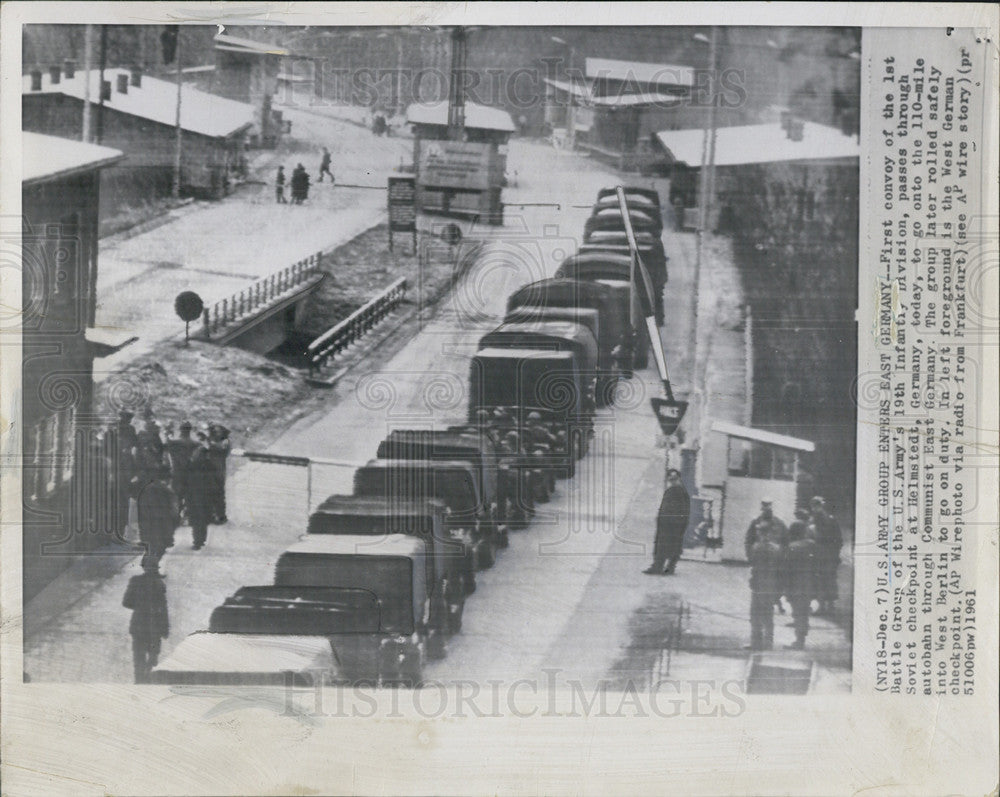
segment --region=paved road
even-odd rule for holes
[[[647,683],[658,664],[658,631],[675,618],[681,599],[692,603],[691,633],[739,644],[748,631],[746,570],[684,561],[675,579],[653,578],[640,574],[648,563],[653,517],[663,484],[664,450],[656,446],[657,430],[648,409],[648,395],[659,391],[654,373],[646,370],[625,386],[618,406],[598,412],[595,444],[573,480],[560,482],[556,496],[527,530],[516,532],[494,568],[479,575],[477,591],[467,605],[462,634],[450,641],[447,659],[429,664],[425,676],[437,680],[544,678],[553,669],[589,684],[603,678]],[[441,424],[464,415],[468,360],[480,335],[502,317],[505,298],[519,285],[553,272],[560,258],[574,250],[588,210],[570,207],[566,197],[589,198],[616,178],[591,162],[521,142],[511,147],[510,168],[519,174],[518,184],[505,193],[508,209],[505,227],[476,231],[488,241],[479,262],[422,327],[399,332],[410,339],[391,357],[350,372],[331,393],[327,410],[292,426],[273,446],[272,451],[358,462],[368,460],[389,428]],[[164,558],[172,629],[165,653],[188,633],[206,627],[211,609],[241,585],[271,583],[276,557],[302,533],[306,516],[304,474],[300,470],[248,463],[230,477],[230,524],[211,528],[208,547],[192,552],[186,530],[179,531],[177,546]],[[131,678],[127,612],[119,604],[129,577],[139,571],[136,557],[123,555],[113,562],[72,569],[44,591],[29,609],[25,667],[34,680],[130,682]],[[669,360],[683,361],[692,264],[681,249],[672,261],[665,338]],[[674,671],[697,677],[741,677],[745,657],[718,649],[678,656]],[[331,492],[350,492],[352,469],[329,467],[314,474],[314,503]],[[847,674],[842,657],[829,656],[833,688],[843,688]],[[836,652],[845,649],[836,629],[827,625],[815,634]],[[515,202],[561,204],[517,210]],[[792,632],[779,625],[779,644]]]

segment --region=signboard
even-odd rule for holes
[[[663,434],[668,436],[674,433],[682,420],[688,406],[688,402],[653,397],[650,402]]]
[[[465,190],[484,191],[491,187],[492,145],[487,143],[479,143],[426,140],[421,144],[418,167],[420,185]]]
[[[388,212],[389,234],[389,249],[393,249],[393,232],[408,232],[412,234],[414,251],[416,251],[416,181],[414,176],[393,176],[388,178]]]

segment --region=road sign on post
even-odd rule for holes
[[[679,425],[688,406],[688,402],[675,400],[670,383],[663,348],[655,318],[654,307],[654,292],[648,271],[641,258],[629,215],[627,202],[623,186],[617,186],[616,192],[632,260],[632,290],[638,294],[650,340],[650,344],[666,396],[665,398],[652,398],[651,402],[654,413],[664,434],[669,435],[674,433]]]
[[[417,243],[416,226],[416,178],[412,176],[393,176],[388,179],[389,247],[391,252],[393,245],[393,232],[408,232],[412,235],[413,253],[416,254]]]

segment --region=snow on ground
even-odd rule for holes
[[[96,326],[137,333],[140,340],[101,364],[109,371],[150,350],[155,341],[183,333],[183,325],[172,310],[174,297],[183,290],[195,290],[207,305],[236,293],[261,277],[274,273],[316,252],[331,249],[383,220],[385,204],[385,190],[340,187],[316,182],[322,146],[327,145],[333,156],[332,170],[339,184],[383,186],[401,158],[410,158],[411,140],[376,138],[369,132],[349,123],[292,109],[286,115],[293,121],[293,135],[284,139],[276,152],[257,154],[252,180],[222,201],[195,203],[169,213],[169,222],[132,236],[126,233],[104,239],[100,242]],[[279,205],[274,202],[273,180],[278,165],[284,163],[287,178],[299,161],[308,169],[313,183],[308,202],[302,206]]]

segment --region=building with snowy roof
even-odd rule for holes
[[[547,79],[546,119],[558,139],[564,138],[570,146],[585,149],[625,170],[650,168],[658,159],[658,153],[651,144],[650,135],[665,128],[695,124],[699,117],[691,115],[692,104],[687,101],[695,84],[695,70],[689,66],[586,57],[582,76],[570,73],[565,79]]]
[[[762,201],[764,197],[747,195],[748,185],[766,185],[767,198],[800,223],[809,223],[819,211],[819,204],[842,200],[825,189],[841,172],[848,183],[855,178],[859,166],[860,146],[857,136],[846,134],[840,129],[794,118],[786,110],[779,121],[763,124],[720,127],[716,130],[714,192],[710,207],[709,226],[727,228],[735,222],[744,203]],[[696,228],[699,220],[699,197],[701,165],[706,143],[705,129],[658,131],[656,140],[671,171],[670,201],[678,211],[678,221],[688,228]],[[856,203],[856,193],[846,200]]]
[[[93,141],[122,150],[127,159],[107,172],[102,197],[102,215],[106,217],[170,193],[175,160],[178,89],[176,83],[151,77],[136,69],[105,68],[103,83],[100,70],[78,71],[69,62],[62,71],[57,66],[44,73],[40,69],[23,76],[22,107],[22,127],[27,131],[79,140],[82,135],[84,103],[90,103],[90,133]],[[253,107],[182,84],[180,95],[180,126],[182,131],[181,188],[186,193],[217,198],[226,194],[239,167],[247,136],[255,124]]]

